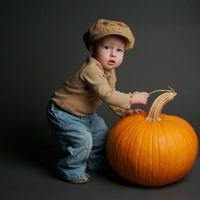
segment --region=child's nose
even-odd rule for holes
[[[116,57],[116,53],[115,50],[112,50],[111,55],[111,57]]]

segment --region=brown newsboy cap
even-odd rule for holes
[[[135,40],[131,30],[130,29],[125,23],[116,21],[103,19],[99,19],[98,21],[94,23],[92,27],[83,35],[83,39],[85,43],[87,49],[90,50],[90,45],[96,40],[98,40],[105,36],[110,35],[119,35],[124,37],[127,39],[127,43],[125,47],[125,51],[127,51],[133,48]]]

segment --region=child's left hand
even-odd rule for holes
[[[127,116],[130,115],[134,114],[138,114],[145,111],[142,110],[140,109],[131,109],[127,111]]]

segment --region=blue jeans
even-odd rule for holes
[[[72,115],[72,114],[65,111],[60,108],[52,101],[50,101],[47,110],[47,115],[50,126],[53,134],[56,139],[60,144],[63,150],[63,155],[58,163],[57,168],[57,172],[59,177],[65,180],[85,180],[85,172],[86,168],[92,171],[96,171],[101,170],[106,159],[106,151],[105,149],[108,132],[108,128],[103,119],[95,113],[89,115],[84,117]]]

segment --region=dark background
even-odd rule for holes
[[[117,70],[117,89],[123,92],[144,91],[150,92],[156,89],[166,89],[170,85],[178,94],[173,101],[167,104],[163,110],[164,113],[180,116],[189,122],[194,128],[197,134],[200,135],[199,116],[199,108],[200,97],[199,93],[200,55],[200,1],[196,0],[156,0],[152,1],[146,0],[131,0],[93,1],[89,0],[77,1],[64,0],[56,1],[51,0],[31,1],[21,1],[1,0],[0,4],[1,20],[1,71],[0,75],[1,87],[0,143],[1,147],[1,188],[5,199],[11,199],[20,194],[23,200],[23,191],[28,191],[25,199],[44,199],[45,188],[39,187],[34,191],[35,185],[42,184],[46,180],[45,185],[50,182],[54,185],[54,180],[60,188],[74,187],[53,177],[52,173],[60,155],[60,149],[54,142],[46,118],[46,107],[52,94],[66,78],[79,68],[90,53],[86,50],[82,38],[83,33],[96,21],[101,18],[123,21],[129,25],[136,39],[135,48],[125,54],[124,62]],[[187,196],[183,195],[181,199],[197,199],[200,194],[196,180],[199,167],[193,169],[190,173],[191,177],[188,183],[195,190]],[[120,119],[106,106],[102,105],[98,111],[110,128]],[[86,199],[97,199],[89,192],[94,190],[89,183],[84,186]],[[112,185],[100,177],[96,177],[96,186],[99,178],[108,188],[111,187],[116,199],[119,195]],[[149,99],[147,106],[135,106],[147,111],[158,94],[153,94]],[[141,194],[139,188],[133,187],[138,199],[148,197]],[[68,195],[59,198],[75,197],[78,193],[70,193],[68,188]],[[122,184],[121,194],[125,193],[127,186]],[[185,191],[185,185],[178,188],[179,193]],[[170,198],[178,200],[176,191]],[[169,185],[166,194],[171,194]],[[36,184],[34,177],[38,178]],[[93,174],[94,180],[97,175]],[[132,188],[128,184],[128,189]],[[109,200],[108,196],[104,198]]]

